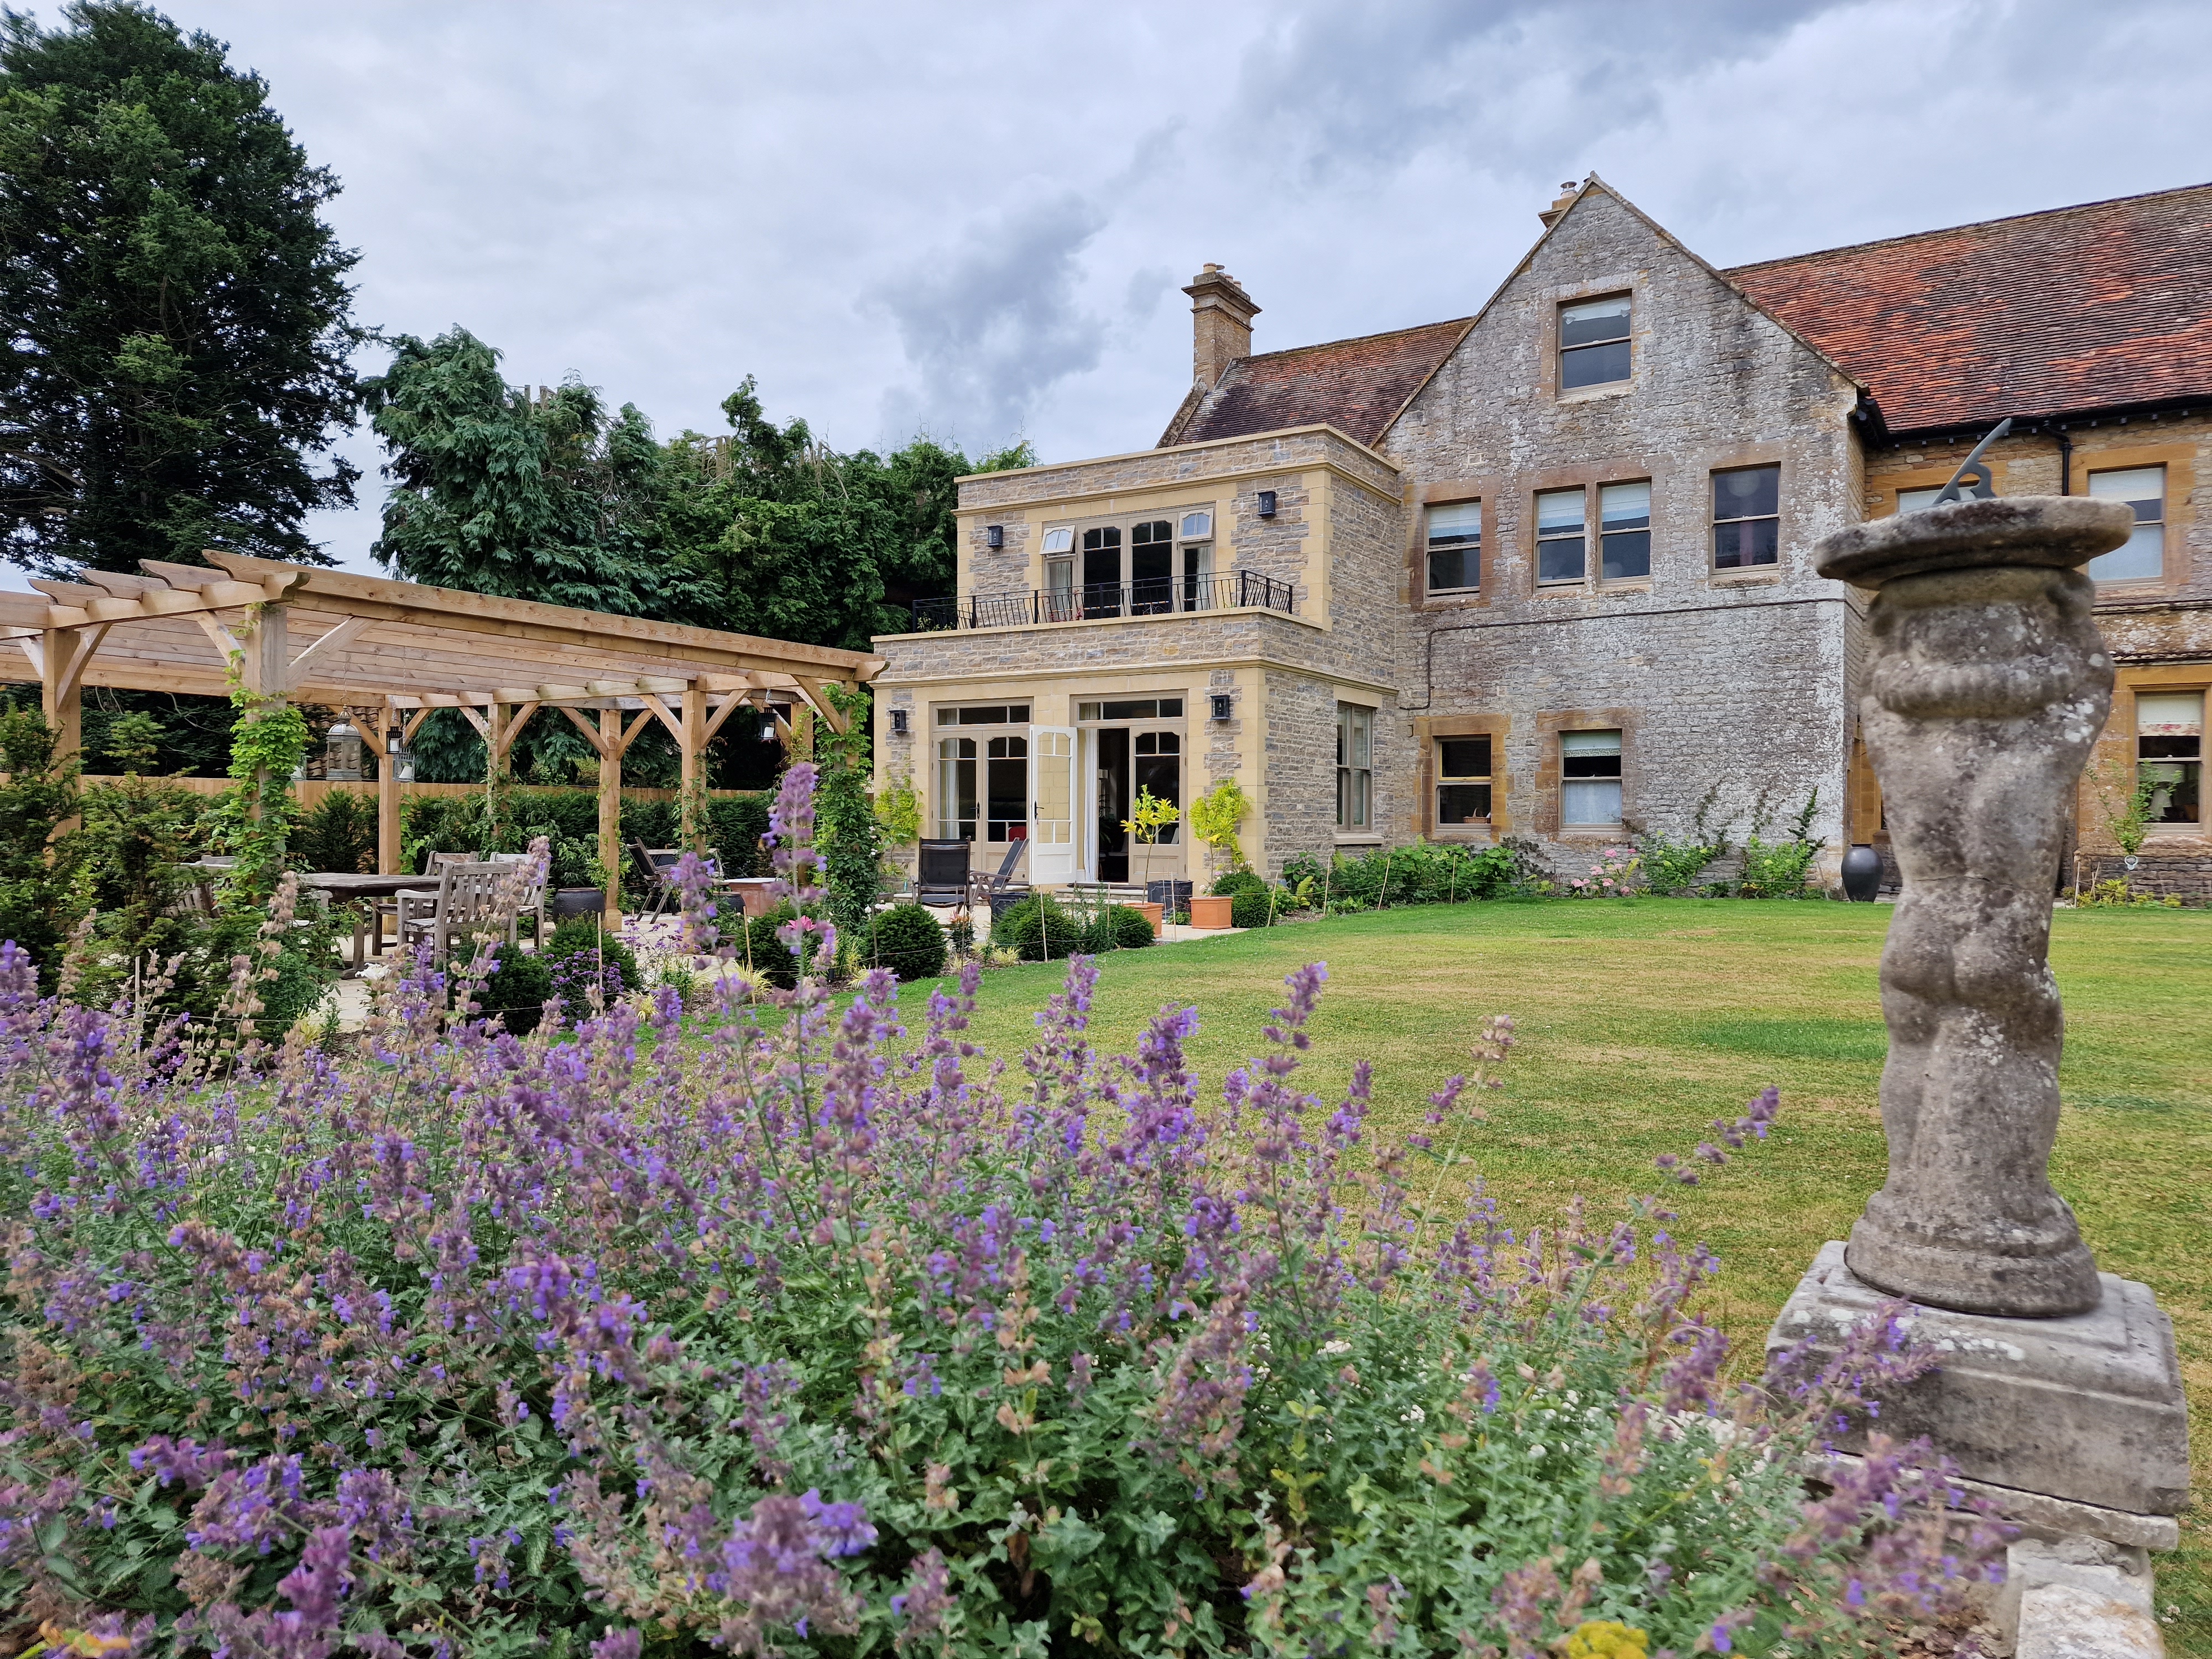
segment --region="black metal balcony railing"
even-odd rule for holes
[[[915,631],[992,629],[1089,619],[1164,615],[1258,607],[1295,615],[1294,585],[1254,571],[1237,570],[1212,578],[1164,577],[1115,584],[1088,584],[1078,588],[919,600],[913,606]]]

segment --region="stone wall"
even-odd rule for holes
[[[2191,905],[2212,904],[2212,844],[2197,841],[2188,853],[2162,850],[2154,841],[2146,844],[2133,872],[2127,869],[2119,855],[2088,855],[2078,861],[2082,884],[2091,887],[2107,881],[2124,881],[2132,892],[2162,898],[2173,895]]]
[[[1418,511],[1407,515],[1401,586],[1409,625],[1400,732],[1411,739],[1417,720],[1504,720],[1497,800],[1511,804],[1496,832],[1536,836],[1553,856],[1587,855],[1589,846],[1557,841],[1559,730],[1616,724],[1625,731],[1625,812],[1656,830],[1680,834],[1705,788],[1717,782],[1740,834],[1762,791],[1778,814],[1820,791],[1815,829],[1838,857],[1850,721],[1845,698],[1851,628],[1840,590],[1813,572],[1809,550],[1820,536],[1856,520],[1856,461],[1848,417],[1857,393],[1841,375],[1648,221],[1601,188],[1592,188],[1538,246],[1380,446],[1411,479],[1416,502],[1479,499],[1484,503],[1484,563],[1477,592],[1429,598]],[[1648,581],[1541,589],[1535,583],[1533,497],[1538,490],[1644,480],[1652,486],[1651,573]],[[1780,559],[1741,574],[1712,568],[1710,476],[1716,469],[1770,464],[1781,466]],[[1616,386],[1561,392],[1556,384],[1558,307],[1620,291],[1632,295],[1632,378]],[[1402,831],[1426,829],[1426,794],[1406,801]],[[1594,490],[1588,565],[1599,569]]]

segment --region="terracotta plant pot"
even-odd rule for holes
[[[1191,927],[1200,930],[1227,929],[1232,926],[1232,898],[1227,896],[1193,897],[1190,901]]]
[[[1152,928],[1153,935],[1157,940],[1162,931],[1164,907],[1159,903],[1142,902],[1133,907],[1145,915]]]

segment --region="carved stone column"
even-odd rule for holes
[[[2109,710],[2114,669],[2093,616],[2094,585],[2078,567],[2127,539],[2134,520],[2123,504],[2074,496],[1970,501],[1865,524],[1826,538],[1814,550],[1820,573],[1874,592],[1860,719],[1903,883],[1881,963],[1882,1002],[1891,1042],[1880,1094],[1890,1167],[1845,1244],[1826,1245],[1771,1330],[1771,1352],[1806,1342],[1824,1352],[1890,1296],[1917,1304],[1906,1319],[1914,1340],[1936,1346],[1942,1366],[1884,1402],[1880,1427],[1899,1438],[1926,1433],[2025,1523],[2171,1549],[2189,1484],[2186,1417],[2171,1326],[2147,1287],[2100,1273],[2046,1172],[2059,1118],[2060,1000],[2046,957],[2051,909],[2075,786]]]
[[[1875,590],[1862,728],[1878,778],[1903,886],[1881,963],[1882,998],[1892,1040],[1880,1097],[1889,1146],[1889,1178],[1851,1232],[1846,1261],[1863,1281],[1917,1302],[1973,1313],[2037,1317],[2083,1312],[2100,1299],[2095,1264],[2045,1173],[2059,1116],[2060,999],[2046,960],[2052,902],[2075,783],[2109,710],[2114,670],[2092,615],[2094,584],[2075,567],[2127,539],[2133,520],[2124,505],[2076,496],[1970,501],[1864,524],[1826,538],[1815,551],[1821,574]]]

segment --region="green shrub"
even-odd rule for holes
[[[1156,942],[1150,922],[1142,911],[1128,905],[1110,905],[1103,908],[1084,932],[1082,949],[1092,955],[1112,950],[1148,947]]]
[[[1269,890],[1267,881],[1255,872],[1247,869],[1230,872],[1217,880],[1210,890],[1210,896],[1233,896],[1239,894],[1254,893],[1264,895]]]
[[[1455,843],[1415,843],[1376,850],[1354,858],[1335,857],[1325,869],[1319,859],[1306,854],[1287,860],[1284,872],[1285,884],[1316,908],[1326,902],[1331,912],[1347,912],[1400,905],[1453,902],[1503,898],[1525,888],[1534,878],[1534,867],[1520,847],[1510,844],[1475,847]]]
[[[778,929],[799,914],[788,901],[777,904],[767,914],[750,919],[734,918],[728,936],[739,946],[740,957],[767,977],[770,983],[787,990],[797,987],[802,960],[777,936]],[[811,937],[803,943],[806,972],[814,973],[817,941]]]
[[[1060,960],[1082,950],[1085,929],[1073,915],[1048,895],[1038,894],[997,915],[990,934],[994,943],[1014,951],[1024,960]]]
[[[598,916],[569,917],[556,927],[536,958],[544,963],[550,977],[548,993],[560,995],[567,1018],[573,1020],[590,1017],[589,990],[595,981],[599,985],[603,1003],[610,1006],[624,993],[643,988],[645,978],[633,951],[615,934],[604,933]]]
[[[304,816],[291,836],[289,850],[295,865],[303,870],[359,873],[373,871],[376,863],[377,811],[374,798],[362,792],[333,787]]]
[[[1263,886],[1258,891],[1241,890],[1232,895],[1231,909],[1232,927],[1247,929],[1264,927],[1273,925],[1275,915],[1281,907],[1279,899]]]
[[[538,956],[525,953],[517,946],[501,945],[496,970],[484,981],[475,998],[484,1018],[502,1018],[508,1031],[519,1036],[534,1030],[543,1018],[544,1005],[555,993],[555,979],[549,963]]]
[[[922,905],[907,902],[873,915],[861,952],[861,966],[869,969],[881,967],[892,970],[901,980],[908,981],[939,976],[945,970],[946,941],[945,930]]]

